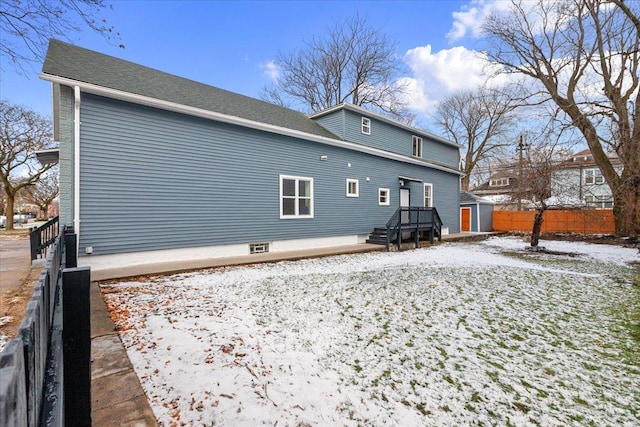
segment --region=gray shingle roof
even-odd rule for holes
[[[492,203],[491,201],[482,197],[473,194],[469,192],[461,191],[460,194],[460,203]]]
[[[51,39],[43,67],[43,73],[66,78],[103,87],[206,110],[253,121],[295,130],[318,136],[340,140],[340,138],[299,112],[170,74],[56,40]]]

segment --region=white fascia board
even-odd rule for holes
[[[311,141],[361,152],[389,159],[426,167],[462,176],[464,174],[454,169],[390,152],[342,140],[338,140],[311,134],[296,130],[254,121],[238,117],[223,114],[199,108],[122,91],[58,76],[42,73],[39,77],[44,80],[72,87],[77,86],[83,91],[88,93],[161,109],[245,127]]]
[[[459,148],[463,148],[464,146],[431,133],[411,126],[390,118],[376,112],[370,111],[362,107],[352,104],[346,103],[342,103],[335,106],[310,115],[308,117],[313,119],[314,118],[320,117],[341,109],[348,109],[364,116],[374,117],[376,119],[407,130],[419,136],[421,135],[453,147]]]

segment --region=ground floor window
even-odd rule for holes
[[[585,197],[585,201],[588,207],[598,209],[609,209],[613,208],[613,200],[611,196],[599,196],[587,195]]]
[[[432,184],[426,183],[424,185],[424,207],[433,207],[433,188]]]
[[[387,206],[390,205],[390,195],[389,191],[391,191],[387,188],[379,188],[378,191],[378,201],[379,205],[383,205]]]
[[[313,178],[293,176],[280,175],[280,219],[299,218],[313,218]]]
[[[356,179],[347,179],[346,182],[346,196],[349,197],[359,197],[359,181]]]

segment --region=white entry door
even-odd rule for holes
[[[400,188],[400,206],[403,207],[409,207],[410,205],[410,192],[409,188]],[[408,211],[406,212],[402,212],[402,218],[401,216],[402,222],[403,223],[408,223],[409,221],[409,213]]]

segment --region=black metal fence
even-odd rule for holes
[[[30,230],[30,241],[31,259],[32,261],[39,257],[46,257],[48,250],[54,243],[59,234],[59,217],[57,216],[38,227]]]
[[[87,426],[91,425],[90,370],[90,267],[77,268],[77,239],[72,229],[65,229],[63,233],[55,238],[48,255],[46,265],[34,287],[33,296],[27,306],[26,313],[17,337],[9,342],[0,355],[0,426],[12,427],[35,426]]]

